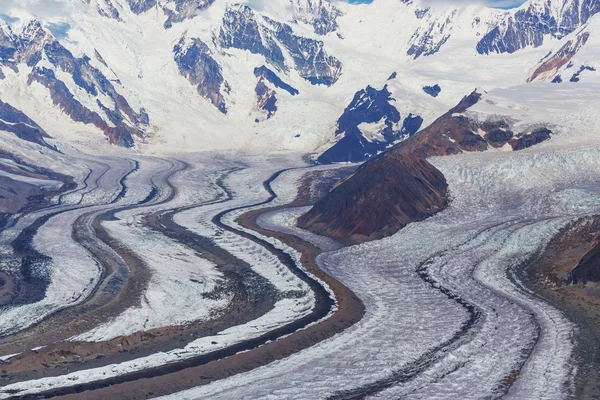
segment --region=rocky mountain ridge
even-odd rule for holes
[[[0,84],[7,95],[0,98],[15,104],[15,87],[42,85],[51,103],[44,105],[59,110],[71,121],[93,127],[105,133],[110,143],[130,147],[154,144],[208,148],[256,146],[276,142],[278,149],[318,152],[320,162],[362,161],[403,140],[431,122],[476,85],[493,87],[555,77],[569,63],[563,52],[577,53],[594,33],[584,31],[598,9],[595,0],[530,2],[514,10],[499,10],[478,6],[425,6],[417,1],[382,0],[366,5],[352,5],[321,0],[282,0],[266,3],[199,0],[85,0],[83,8],[73,6],[71,14],[41,18],[6,9],[0,32]],[[388,92],[378,119],[369,114],[352,126],[344,125],[357,94],[371,89]],[[450,62],[444,82],[429,66],[460,53],[473,60],[469,72]],[[20,105],[27,114],[37,111],[45,101],[33,87],[29,96],[19,96]],[[576,65],[568,80],[576,81],[593,73],[594,65]],[[564,48],[544,58],[541,53],[559,38]],[[393,26],[393,34],[379,37],[377,24]],[[530,64],[513,62],[523,50],[532,60]],[[498,53],[511,69],[492,61],[491,53]],[[61,136],[51,124],[40,121],[51,136]],[[486,68],[496,68],[497,80],[489,81]],[[213,133],[217,127],[227,133],[216,137]],[[532,36],[530,27],[542,23]],[[376,62],[379,56],[392,62]]]

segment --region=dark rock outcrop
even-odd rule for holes
[[[437,97],[441,91],[441,87],[437,84],[432,85],[434,86],[424,86],[423,89],[424,92],[433,97]]]
[[[581,65],[577,72],[573,74],[569,81],[572,82],[579,82],[580,78],[580,75],[585,71],[590,71],[594,72],[597,70],[593,67],[585,65]]]
[[[246,5],[232,5],[227,8],[218,38],[220,45],[224,48],[233,48],[250,51],[251,53],[263,55],[268,63],[283,71],[287,71],[291,67],[286,64],[282,47],[285,49],[294,62],[294,69],[305,79],[315,85],[323,84],[329,86],[333,85],[340,77],[342,70],[342,63],[337,59],[326,52],[322,41],[296,35],[290,26],[259,15]]]
[[[538,1],[530,3],[528,8],[520,9],[513,13],[509,13],[505,19],[487,33],[477,44],[476,49],[480,54],[499,53],[512,53],[520,49],[531,46],[538,47],[543,44],[544,38],[549,35],[560,39],[583,25],[594,15],[600,11],[600,0],[583,0],[579,2],[566,2],[559,15],[554,12],[553,5],[550,1]]]
[[[182,38],[174,48],[175,60],[181,74],[188,79],[189,82],[197,86],[198,93],[209,101],[223,113],[227,113],[226,103],[222,91],[229,92],[229,87],[222,74],[222,70],[220,66],[212,56],[209,48],[204,42],[197,38],[190,39]]]
[[[537,79],[543,79],[553,77],[553,83],[558,83],[562,81],[560,78],[555,82],[556,77],[555,75],[559,70],[563,66],[569,62],[587,42],[589,38],[589,32],[583,32],[577,36],[576,41],[570,40],[566,42],[560,49],[553,54],[552,53],[545,57],[540,64],[528,79],[527,81],[531,82]]]
[[[403,121],[401,132],[400,130],[401,135],[406,135],[411,136],[416,133],[421,127],[423,123],[423,119],[421,116],[410,113]]]
[[[448,203],[446,182],[442,174],[426,161],[427,157],[458,154],[464,151],[485,151],[491,146],[501,147],[509,143],[516,151],[548,139],[550,131],[545,128],[514,135],[507,121],[500,120],[480,122],[467,117],[464,113],[481,99],[481,94],[473,92],[457,105],[420,132],[368,161],[299,219],[299,226],[349,242],[357,242],[380,238],[394,233],[410,222],[420,221],[444,209]]]
[[[344,111],[338,122],[338,127],[336,134],[342,133],[356,127],[362,123],[375,123],[385,118],[385,130],[384,135],[392,135],[392,124],[400,122],[400,113],[390,102],[394,100],[386,85],[380,91],[370,86],[356,93],[352,101]]]
[[[258,81],[255,91],[257,98],[257,110],[267,113],[267,119],[271,118],[277,110],[277,101],[276,92],[272,90],[265,84],[262,78]]]
[[[282,89],[286,91],[293,96],[299,94],[299,91],[283,81],[277,76],[277,74],[265,66],[261,66],[254,69],[254,76],[265,79],[276,87]]]
[[[410,114],[400,126],[401,116],[397,109],[392,104],[394,100],[385,85],[380,91],[368,85],[368,87],[356,93],[353,99],[337,122],[336,135],[339,139],[334,145],[319,156],[318,162],[323,163],[346,162],[344,161],[356,162],[363,161],[386,149],[390,145],[396,141],[414,134],[420,127],[422,123],[421,117]],[[369,136],[358,127],[362,124],[374,124],[378,123],[377,132],[372,132]]]
[[[21,139],[36,143],[48,147],[52,148],[43,140],[50,137],[41,127],[21,111],[0,100],[0,130],[1,130],[13,133]]]
[[[502,147],[513,138],[514,134],[507,122],[503,120],[497,121],[486,121],[482,128],[486,133],[484,137],[487,142],[491,145],[496,148]]]
[[[539,127],[530,132],[524,132],[516,136],[516,137],[509,141],[509,143],[515,151],[522,150],[533,146],[542,142],[550,139],[552,131],[544,127]]]

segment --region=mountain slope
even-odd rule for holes
[[[482,99],[482,94],[475,91],[422,131],[362,165],[356,173],[340,184],[299,219],[299,226],[349,242],[377,239],[393,234],[409,223],[423,220],[444,209],[449,203],[448,188],[443,174],[427,161],[428,157],[449,155],[470,152],[522,150],[549,139],[552,131],[542,126],[517,126],[513,120],[491,116],[481,119],[467,112]]]
[[[434,121],[476,85],[489,89],[521,84],[531,77],[533,68],[556,44],[557,37],[566,43],[569,33],[584,29],[597,11],[595,0],[539,2],[532,0],[516,10],[497,10],[478,5],[460,6],[384,0],[358,5],[320,0],[278,0],[273,2],[185,0],[85,0],[64,0],[60,12],[38,16],[11,6],[2,11],[0,42],[0,99],[31,115],[40,114],[39,125],[56,139],[97,145],[103,132],[110,143],[135,147],[148,152],[238,149],[246,151],[285,150],[325,153],[321,161],[362,161],[420,129]],[[369,87],[379,90],[385,86],[402,122],[387,118],[339,131],[339,122],[357,94]],[[295,91],[283,90],[266,78],[258,78],[253,71],[263,66]],[[548,21],[548,32],[532,38],[530,21]],[[438,87],[442,90],[434,98],[422,89]]]

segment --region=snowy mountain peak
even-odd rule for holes
[[[337,18],[342,15],[341,11],[328,1],[326,0],[290,0],[294,8],[294,16],[300,21],[313,26],[315,33],[321,35],[325,35],[338,29]]]
[[[477,50],[480,54],[497,53],[512,53],[526,47],[540,47],[548,35],[559,39],[567,35],[583,25],[594,15],[600,11],[600,0],[531,0],[515,11],[508,12],[502,21],[482,38],[477,45]]]

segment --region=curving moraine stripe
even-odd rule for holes
[[[102,232],[101,221],[108,215],[113,215],[115,210],[134,208],[140,205],[149,203],[157,195],[158,191],[155,186],[148,196],[140,202],[126,206],[114,207],[107,211],[93,211],[80,215],[72,226],[72,238],[89,252],[102,268],[100,272],[101,276],[97,284],[88,295],[86,299],[82,299],[78,303],[62,308],[35,324],[30,326],[17,337],[13,335],[2,340],[2,343],[16,342],[22,338],[29,340],[36,338],[44,344],[49,343],[57,337],[49,335],[45,338],[49,329],[64,329],[65,325],[79,316],[99,308],[109,303],[116,297],[127,280],[129,269],[126,263],[115,253],[100,244],[97,236]],[[15,241],[17,251],[25,255],[24,261],[36,260],[49,261],[48,257],[38,252],[32,245],[32,240],[38,229],[52,217],[66,212],[96,207],[97,203],[82,205],[85,192],[76,204],[70,204],[64,205],[62,200],[52,207],[62,209],[40,217],[35,222],[24,229]],[[127,190],[126,179],[139,169],[139,161],[129,160],[131,168],[123,172],[119,183],[120,189],[117,195],[105,205],[109,206],[117,204],[120,200],[125,198]],[[93,183],[89,181],[94,172],[90,170],[78,192],[82,192],[88,189],[97,190],[101,188],[100,180],[106,175],[110,168],[107,163],[93,162],[104,167],[100,174],[94,177]],[[43,287],[38,291],[43,298]],[[172,173],[178,172],[182,168],[177,168]],[[164,201],[171,201],[172,196]],[[43,274],[39,279],[45,279]],[[29,290],[28,293],[37,293]],[[48,284],[47,279],[43,283]],[[62,337],[62,341],[68,338]],[[11,306],[17,304],[13,302]],[[43,323],[43,327],[38,325]]]
[[[186,359],[178,362],[142,370],[113,377],[103,380],[67,387],[57,388],[23,398],[33,398],[41,395],[45,397],[73,394],[81,394],[90,391],[109,388],[113,389],[116,385],[130,383],[143,379],[147,383],[150,378],[166,377],[170,374],[192,368],[205,365],[212,362],[225,360],[232,356],[251,356],[251,350],[262,349],[266,343],[272,344],[279,339],[284,338],[294,340],[289,335],[327,317],[330,313],[335,303],[329,292],[323,287],[319,281],[297,266],[291,256],[266,241],[251,234],[225,224],[221,219],[227,214],[237,210],[248,209],[265,205],[273,201],[277,196],[271,187],[271,183],[285,171],[278,171],[263,183],[269,195],[268,199],[255,204],[233,208],[219,213],[213,219],[213,223],[222,229],[227,230],[252,241],[266,248],[297,275],[307,282],[316,293],[317,299],[316,305],[309,315],[299,319],[254,338],[248,339],[223,349]],[[197,236],[192,238],[182,227],[177,228],[172,221],[173,215],[177,213],[178,209],[156,214],[156,219],[152,223],[152,218],[148,218],[149,225],[166,232],[175,232],[178,240],[185,244],[192,244],[205,251],[209,249],[224,257],[222,252],[207,244],[209,241]],[[220,178],[217,183],[223,189],[226,199],[233,197]],[[267,358],[262,360],[257,364],[255,359],[251,364],[263,365],[273,359]],[[356,320],[350,320],[345,322],[347,326],[356,322]],[[304,345],[300,344],[300,349],[312,343],[308,340]],[[201,379],[206,382],[207,377]],[[287,353],[279,351],[282,355]]]

